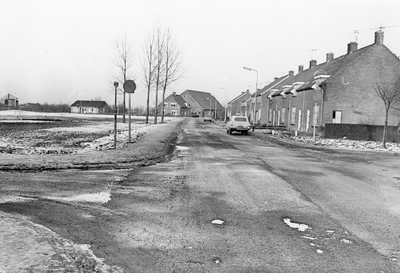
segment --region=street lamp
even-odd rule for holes
[[[227,112],[227,89],[226,88],[218,87],[218,89],[221,89],[226,91],[226,95],[225,106],[225,113],[224,122],[226,122]]]
[[[246,67],[243,67],[243,69],[251,71],[255,71],[256,73],[256,78],[255,95],[255,102],[254,106],[253,123],[253,127],[252,131],[254,132],[255,123],[256,115],[257,98],[257,94],[258,78],[258,71],[254,69]]]

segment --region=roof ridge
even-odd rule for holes
[[[372,50],[374,47],[375,49],[376,44],[371,44],[371,45],[364,48],[368,48],[367,50],[359,56],[345,65],[335,73],[327,79],[326,78],[326,82],[330,81],[330,80],[338,75],[346,69],[351,65],[353,64],[366,54]],[[342,58],[349,54],[347,54],[337,58],[338,59],[342,57]],[[352,55],[354,53],[353,51]],[[367,47],[371,47],[369,48]],[[359,50],[361,50],[360,48]]]

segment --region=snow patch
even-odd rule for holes
[[[111,200],[111,194],[108,192],[101,192],[97,193],[89,193],[66,197],[51,197],[48,199],[52,199],[66,201],[84,202],[97,203],[102,203],[104,204]]]
[[[297,223],[293,222],[291,222],[290,218],[284,218],[283,220],[285,224],[292,228],[296,229],[303,232],[308,229],[311,229],[308,225],[304,224]]]

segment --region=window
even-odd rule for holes
[[[171,113],[171,115],[176,116],[177,115],[177,111],[176,110],[172,110]]]
[[[176,107],[176,103],[170,103],[170,107],[175,108]]]
[[[306,131],[308,131],[310,127],[310,111],[311,110],[307,109],[307,114],[306,127]]]
[[[234,120],[236,121],[245,122],[248,120],[246,118],[242,117],[235,117]]]
[[[164,103],[164,107],[168,107],[168,103]]]
[[[332,123],[341,123],[342,121],[342,111],[338,111],[336,110],[332,112]]]
[[[282,108],[281,115],[281,123],[283,123],[284,125],[285,121],[285,114],[286,110],[285,112],[286,108]]]
[[[272,114],[272,109],[269,109],[269,113],[268,122],[272,122],[273,112]]]
[[[291,124],[293,125],[295,124],[295,120],[297,119],[295,119],[296,113],[296,107],[292,107],[291,112]]]

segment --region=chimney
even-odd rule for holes
[[[355,42],[350,42],[348,45],[348,47],[347,54],[351,54],[353,52],[357,50],[358,44]]]
[[[274,77],[274,81],[280,79],[278,77]]]
[[[299,73],[303,72],[304,68],[304,66],[303,65],[299,65],[298,70]]]
[[[315,60],[310,60],[310,64],[309,62],[310,66],[310,68],[311,68],[317,65],[317,61]]]
[[[174,90],[173,95],[176,95],[176,92]]]
[[[326,56],[326,62],[328,62],[334,59],[334,53],[330,52],[332,53],[327,53]]]
[[[289,72],[289,77],[293,77],[294,76],[294,72],[295,71],[291,70]]]
[[[382,30],[379,30],[375,32],[375,44],[378,45],[383,45],[384,33]]]

